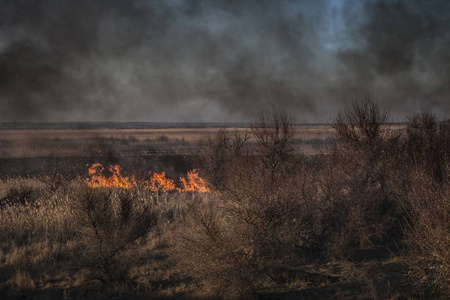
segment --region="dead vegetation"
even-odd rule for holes
[[[57,173],[38,177],[17,177],[0,180],[0,297],[71,298],[145,297],[152,298],[282,298],[405,299],[444,298],[450,295],[450,252],[449,157],[450,123],[438,121],[428,110],[411,117],[404,131],[390,125],[388,112],[369,99],[363,99],[338,116],[331,125],[335,132],[334,144],[322,154],[311,156],[299,154],[291,120],[286,113],[274,110],[261,114],[249,131],[223,129],[207,138],[197,161],[201,176],[207,179],[209,192],[154,190],[136,185],[128,189],[88,186],[83,178],[68,178]],[[168,142],[162,136],[157,143]]]

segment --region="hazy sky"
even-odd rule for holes
[[[415,112],[426,106],[442,116],[450,116],[450,0],[365,1],[361,0],[185,0],[154,0],[0,0],[0,121],[246,121],[262,108],[274,104],[289,111],[299,122],[325,122],[355,99],[369,95],[390,107],[393,121],[402,121],[406,115]]]

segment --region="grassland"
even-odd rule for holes
[[[34,157],[57,156],[61,157],[80,156],[89,156],[96,153],[95,145],[102,147],[102,143],[115,143],[115,147],[122,151],[128,151],[144,149],[171,149],[184,150],[189,143],[196,147],[207,137],[215,134],[222,128],[165,128],[161,129],[4,129],[0,131],[2,150],[0,158],[13,157]],[[300,145],[298,150],[308,152],[316,145],[322,143],[327,143],[332,136],[332,127],[325,125],[303,125],[293,127],[296,142]],[[236,128],[236,131],[249,132],[250,128]]]
[[[293,299],[444,299],[448,294],[448,244],[450,206],[446,200],[449,193],[446,139],[445,123],[437,123],[436,132],[426,131],[413,122],[403,126],[383,124],[379,118],[359,124],[376,127],[375,135],[361,127],[335,122],[333,126],[319,125],[298,126],[288,123],[283,115],[275,114],[272,118],[259,120],[253,128],[224,129],[220,128],[100,129],[0,129],[0,298],[61,299],[219,299],[226,298]],[[151,178],[151,172],[164,172],[177,183],[176,179],[195,167],[209,183],[209,193],[150,190],[146,184]],[[122,175],[135,178],[138,184],[129,189],[109,187],[91,188],[86,183],[88,164],[99,163],[106,165],[120,163]],[[366,102],[365,108],[376,109]]]

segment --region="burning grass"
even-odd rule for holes
[[[176,188],[174,181],[168,178],[166,178],[166,175],[164,171],[160,174],[159,174],[155,172],[150,180],[149,188],[150,190],[155,192],[160,191],[160,190],[164,192],[171,191],[175,190]]]
[[[88,171],[90,178],[86,179],[86,183],[87,183],[89,187],[94,188],[105,187],[116,188],[129,189],[138,186],[134,178],[127,177],[123,177],[120,173],[120,166],[118,165],[109,166],[108,170],[113,174],[109,177],[106,177],[102,174],[105,170],[103,166],[99,163],[95,163],[90,167]]]
[[[142,181],[138,182],[134,177],[125,177],[121,175],[121,167],[118,165],[110,165],[108,168],[110,176],[104,174],[105,169],[101,163],[95,163],[90,166],[88,170],[89,178],[86,179],[86,182],[89,187],[94,188],[106,187],[113,188],[128,189],[140,187],[156,192],[160,191],[165,192],[176,191],[181,193],[184,192],[193,192],[206,193],[210,192],[207,181],[200,177],[196,169],[187,172],[187,179],[180,176],[178,187],[172,179],[166,177],[165,171],[159,174],[155,172],[153,174],[148,182]]]

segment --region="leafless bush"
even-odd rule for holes
[[[409,217],[409,221],[405,227],[406,241],[408,248],[406,262],[410,267],[410,275],[417,280],[417,282],[425,286],[432,286],[436,292],[449,296],[450,294],[450,203],[449,199],[450,193],[450,186],[448,180],[444,183],[437,183],[432,176],[425,169],[417,168],[411,173],[411,184],[407,195],[406,196],[405,209]],[[449,172],[448,168],[444,171]]]
[[[252,132],[257,144],[256,153],[259,159],[263,164],[265,169],[274,177],[275,173],[281,171],[286,171],[287,163],[292,162],[294,139],[294,133],[290,117],[283,111],[272,109],[272,110],[262,112],[257,119],[252,125]]]
[[[368,97],[358,101],[354,101],[351,108],[341,113],[339,113],[332,125],[334,129],[342,147],[346,147],[362,149],[373,148],[378,147],[379,143],[383,141],[385,134],[389,128],[386,126],[389,119],[389,112],[380,106]]]
[[[233,183],[233,190],[225,189],[215,201],[194,206],[189,214],[189,220],[176,249],[180,264],[192,276],[200,279],[209,289],[232,298],[241,297],[248,297],[269,280],[274,285],[283,283],[286,279],[280,271],[285,267],[285,263],[294,261],[298,266],[308,262],[306,250],[310,248],[310,244],[313,213],[308,206],[305,199],[300,198],[301,188],[291,188],[300,182],[293,179],[269,185],[269,179],[254,175],[253,171],[246,166],[241,166],[239,171],[236,167],[234,178],[229,178]]]
[[[446,170],[446,164],[450,158],[450,121],[438,121],[435,115],[429,111],[423,110],[421,114],[416,114],[410,117],[407,126],[407,145],[406,150],[412,164],[415,165],[420,165],[433,175],[433,178],[438,181],[443,181],[447,175]]]
[[[309,202],[315,191],[309,188],[309,177],[301,173],[285,172],[295,159],[292,152],[292,127],[285,113],[276,112],[270,115],[263,114],[253,127],[252,133],[256,143],[255,148],[241,153],[242,146],[247,138],[236,134],[231,137],[221,130],[210,144],[212,153],[217,153],[216,166],[223,166],[220,182],[220,186],[215,186],[219,198],[213,202],[199,204],[192,208],[186,229],[178,241],[176,252],[179,262],[190,275],[200,279],[209,289],[232,298],[241,297],[249,297],[265,283],[280,284],[286,280],[282,274],[286,263],[293,261],[300,265],[307,262],[307,250],[312,248],[312,233],[314,212]]]
[[[230,167],[234,159],[237,159],[244,154],[246,144],[250,137],[247,132],[241,132],[236,129],[233,132],[225,129],[220,129],[216,135],[207,138],[206,143],[207,141],[206,147],[201,156],[203,168],[207,177],[208,181],[218,189],[222,189],[225,179],[227,173],[230,172]]]
[[[140,239],[146,236],[156,224],[157,216],[151,204],[140,198],[137,190],[116,190],[104,188],[93,189],[81,184],[76,187],[71,197],[74,202],[74,207],[81,233],[84,239],[84,257],[86,265],[91,268],[99,279],[106,282],[113,282],[125,277],[127,270],[130,266],[119,256],[135,244]]]
[[[318,221],[318,225],[320,229],[320,233],[323,243],[324,250],[330,258],[346,258],[352,255],[356,249],[361,249],[373,247],[376,244],[382,243],[382,239],[389,236],[390,230],[395,223],[395,219],[397,212],[393,199],[376,184],[365,184],[355,178],[347,179],[339,166],[334,166],[321,171],[321,180],[319,184],[323,198],[319,209],[321,213],[321,217]],[[329,164],[336,164],[335,160]],[[334,172],[332,175],[328,172]]]
[[[327,166],[321,170],[321,185],[325,202],[324,207],[323,232],[329,248],[331,255],[343,256],[351,254],[350,249],[370,246],[384,238],[394,226],[396,215],[398,211],[396,203],[389,188],[392,177],[391,171],[395,168],[399,154],[399,135],[392,133],[387,123],[389,116],[388,112],[368,98],[358,102],[354,102],[351,108],[338,116],[332,125],[336,132],[338,143],[330,155],[324,158]]]

